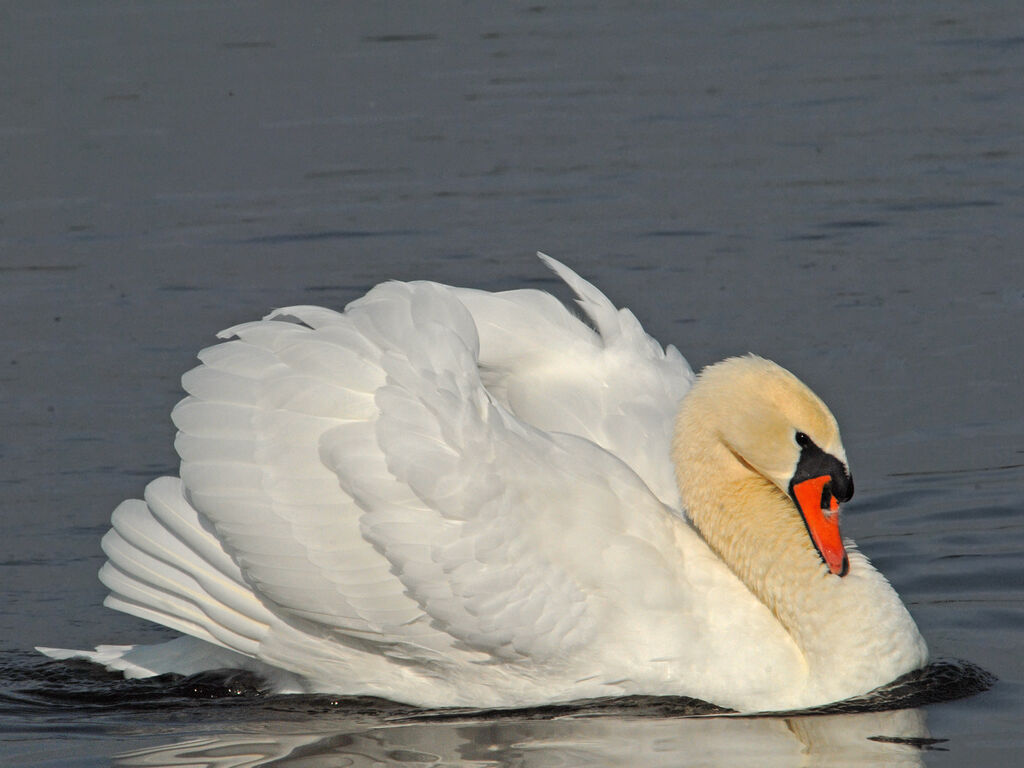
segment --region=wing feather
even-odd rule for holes
[[[589,642],[602,617],[602,601],[593,587],[604,580],[593,570],[601,564],[572,562],[562,551],[566,537],[593,535],[592,522],[604,515],[616,518],[605,526],[609,541],[629,532],[633,524],[622,518],[633,513],[656,518],[665,509],[630,468],[595,444],[582,440],[559,441],[525,424],[493,398],[481,381],[476,322],[452,290],[432,284],[391,285],[375,291],[372,300],[349,309],[358,325],[375,333],[387,384],[376,391],[377,419],[344,425],[323,435],[321,455],[363,510],[362,533],[387,557],[405,588],[437,626],[468,647],[501,658],[529,657],[536,662]],[[550,511],[564,508],[570,513],[561,518]],[[354,453],[370,461],[359,466]]]
[[[359,335],[336,330],[347,322],[340,313],[293,308],[281,318],[243,324],[224,333],[236,337],[200,354],[203,365],[183,378],[189,395],[172,414],[180,432],[176,442],[182,457],[181,475],[188,499],[210,523],[251,584],[282,615],[302,618],[341,633],[378,635],[390,643],[423,614],[415,602],[403,594],[401,583],[388,572],[388,563],[359,532],[359,509],[319,458],[318,436],[344,422],[366,418],[374,412],[373,389],[384,380]],[[330,341],[310,326],[288,320],[313,321],[333,331]]]
[[[492,294],[425,283],[390,283],[379,286],[341,313],[310,306],[289,307],[219,334],[224,341],[199,353],[201,365],[182,378],[188,395],[173,411],[181,464],[180,504],[159,507],[160,529],[204,563],[204,582],[189,582],[188,554],[161,552],[145,529],[115,521],[106,576],[115,606],[258,658],[260,644],[280,655],[290,642],[285,636],[266,642],[281,618],[320,637],[357,639],[394,658],[531,659],[554,661],[591,641],[613,603],[601,591],[633,590],[628,599],[651,600],[665,574],[653,546],[676,492],[666,457],[673,413],[693,375],[675,349],[661,350],[633,317],[557,262],[548,263],[574,289],[596,332],[547,294],[532,290]],[[570,543],[581,537],[598,540],[597,556],[575,553]],[[651,571],[638,581],[634,570],[638,554]]]
[[[663,502],[677,509],[680,505],[672,464],[668,460],[677,406],[695,379],[690,366],[674,347],[663,348],[645,332],[635,316],[627,309],[617,309],[598,289],[555,260],[540,254],[541,258],[576,292],[579,305],[594,324],[594,328],[568,313],[550,294],[530,289],[493,293],[469,289],[452,289],[472,314],[479,333],[481,377],[489,392],[518,418],[546,432],[562,432],[585,438],[624,460]]]

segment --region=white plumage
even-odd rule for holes
[[[544,292],[526,289],[495,294],[425,282],[382,284],[340,313],[317,307],[291,307],[220,333],[223,342],[200,353],[201,365],[183,376],[187,396],[174,410],[181,477],[154,480],[139,499],[118,506],[103,545],[109,560],[101,572],[109,606],[176,629],[188,636],[157,647],[103,646],[95,652],[45,651],[57,657],[82,655],[134,676],[232,666],[260,671],[280,690],[373,695],[424,705],[518,706],[599,696],[640,693],[689,695],[744,710],[806,706],[864,692],[924,662],[924,644],[891,587],[854,551],[849,576],[835,579],[815,556],[805,564],[826,602],[847,615],[808,615],[835,636],[837,619],[885,640],[866,644],[873,661],[820,674],[814,644],[788,624],[787,612],[744,582],[692,526],[682,508],[672,455],[676,414],[695,377],[681,354],[650,339],[629,310],[616,310],[597,289],[554,260],[542,258],[576,293],[593,329]],[[848,644],[829,639],[828,646],[841,660]],[[822,609],[801,597],[811,614]]]

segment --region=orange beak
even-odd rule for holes
[[[803,481],[793,486],[793,493],[812,541],[831,573],[840,576],[845,576],[849,567],[848,558],[843,544],[839,526],[838,502],[834,496],[825,490],[825,486],[831,479],[829,475],[821,475]],[[828,511],[823,510],[823,506],[828,506]]]

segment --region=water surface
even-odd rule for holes
[[[488,7],[457,3],[302,4],[96,1],[7,4],[0,12],[5,71],[0,126],[5,165],[0,191],[0,408],[4,535],[0,539],[0,759],[10,764],[93,766],[135,749],[121,764],[244,764],[242,753],[352,763],[614,764],[911,762],[941,765],[1003,765],[1022,750],[1024,613],[1022,494],[1024,487],[1024,258],[1024,23],[1012,4],[819,3],[560,4]],[[229,697],[183,703],[84,669],[38,666],[32,646],[157,641],[171,633],[101,608],[99,539],[115,504],[175,467],[169,411],[180,395],[179,378],[217,330],[291,303],[341,307],[380,280],[426,278],[489,289],[529,286],[560,290],[531,254],[540,248],[565,261],[634,312],[657,339],[677,346],[695,367],[753,350],[791,368],[825,398],[840,420],[858,487],[844,527],[903,594],[937,658],[966,658],[1000,677],[988,694],[893,712],[786,718],[673,717],[622,712],[530,719],[411,721],[345,707],[240,704]],[[54,696],[38,698],[39,675],[50,675]]]

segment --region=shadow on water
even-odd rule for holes
[[[648,766],[726,763],[755,755],[761,764],[788,764],[796,755],[811,756],[809,764],[836,765],[881,761],[891,764],[920,765],[923,751],[944,749],[942,738],[934,738],[926,726],[923,706],[977,694],[993,686],[995,678],[977,666],[964,661],[939,661],[864,696],[812,710],[754,715],[735,713],[702,701],[681,697],[641,696],[601,699],[510,710],[443,709],[425,710],[379,699],[320,695],[270,695],[252,674],[228,671],[127,681],[86,662],[54,663],[26,654],[9,654],[0,665],[0,719],[34,738],[58,738],[67,733],[103,735],[124,749],[115,764],[125,766],[188,765],[192,766],[323,765],[368,765],[397,762],[414,765],[476,764],[557,765],[594,763]],[[143,732],[173,742],[138,748],[132,735]]]

